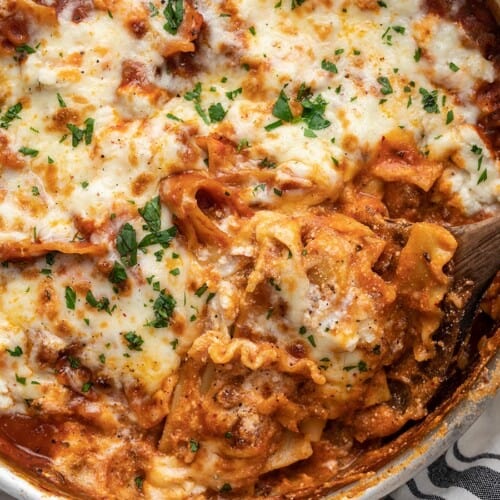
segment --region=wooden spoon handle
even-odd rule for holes
[[[467,279],[473,281],[475,287],[482,288],[494,275],[500,268],[500,216],[496,216],[477,223],[449,228],[457,240],[458,247],[454,257],[454,270],[453,274],[456,281],[462,279]]]

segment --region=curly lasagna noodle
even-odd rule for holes
[[[45,485],[69,495],[90,498],[185,498],[306,496],[322,485],[337,486],[359,477],[364,459],[404,427],[427,416],[430,401],[445,378],[453,350],[438,330],[450,281],[447,270],[457,244],[447,227],[487,218],[500,211],[500,144],[499,29],[487,3],[437,0],[0,0],[0,453],[7,461]]]

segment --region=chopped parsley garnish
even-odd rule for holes
[[[450,110],[447,112],[446,121],[446,125],[450,124],[454,119],[454,114],[452,110]]]
[[[273,191],[275,195],[281,197],[282,195],[282,190],[275,188],[273,188]]]
[[[142,491],[144,480],[145,479],[141,476],[137,476],[134,478],[134,482],[135,484],[137,489]]]
[[[68,285],[65,289],[65,299],[66,305],[68,309],[75,310],[76,302],[76,292],[69,286]]]
[[[121,257],[123,262],[129,267],[135,265],[137,262],[137,248],[136,231],[129,223],[125,223],[120,230],[117,236],[116,243],[116,247]]]
[[[281,291],[281,287],[275,282],[274,278],[270,278],[269,280],[269,284],[277,291]]]
[[[76,126],[76,125],[69,123],[65,126],[70,130],[72,137],[72,146],[77,147],[83,139],[86,145],[88,145],[91,143],[94,129],[94,125],[95,121],[93,118],[87,118],[84,122],[85,128],[81,129]]]
[[[482,154],[482,148],[478,147],[477,145],[473,144],[471,148],[471,151],[473,154],[480,155]]]
[[[157,7],[151,2],[148,3],[150,4],[148,4],[151,15],[151,17],[155,17],[159,15],[159,11]]]
[[[249,28],[249,32],[254,36],[256,35],[256,30],[254,26],[252,26]]]
[[[197,82],[193,90],[188,92],[184,95],[184,99],[185,99],[189,101],[199,101],[201,97],[202,87],[201,82]]]
[[[450,62],[449,65],[450,70],[454,72],[460,71],[459,70],[460,68],[454,63],[452,62]]]
[[[283,125],[283,121],[282,120],[278,120],[269,124],[264,127],[266,131],[270,131],[275,129]]]
[[[305,128],[304,131],[304,136],[310,138],[316,138],[317,136],[311,129],[307,128]]]
[[[307,333],[307,330],[305,326],[301,326],[298,331],[299,331],[299,334],[303,335]]]
[[[173,296],[165,292],[165,290],[161,290],[158,296],[153,305],[154,315],[155,313],[155,319],[147,324],[152,327],[157,328],[167,327],[173,314],[176,304],[176,302]]]
[[[131,350],[138,351],[142,351],[142,346],[144,342],[143,338],[139,335],[136,334],[135,331],[130,331],[126,333],[125,332],[124,337],[127,342],[127,347]]]
[[[36,157],[39,153],[39,151],[38,150],[22,146],[18,151],[22,154],[26,156]]]
[[[221,122],[224,118],[227,112],[227,110],[226,112],[220,102],[209,106],[208,110],[208,114],[210,118],[210,121],[213,123]]]
[[[208,287],[208,286],[205,282],[203,285],[198,288],[195,292],[195,295],[199,297],[203,297],[201,296],[207,291]]]
[[[383,1],[382,0],[378,0],[377,3],[380,7],[385,8],[387,8],[387,4]]]
[[[138,209],[139,213],[146,222],[144,229],[154,232],[159,231],[161,226],[161,208],[159,196],[157,196],[146,203],[144,207]]]
[[[91,290],[89,290],[86,295],[86,302],[92,307],[100,311],[105,311],[109,314],[111,314],[110,305],[110,300],[106,297],[101,297],[98,301],[93,294]]]
[[[291,3],[291,9],[293,10],[298,7],[302,5],[306,0],[292,0]]]
[[[72,369],[76,369],[80,367],[81,366],[81,362],[79,358],[76,358],[72,356],[68,356],[68,362],[70,366]]]
[[[277,165],[276,162],[274,162],[265,157],[265,158],[261,160],[258,164],[259,167],[274,169]]]
[[[487,171],[485,168],[481,174],[477,182],[477,184],[479,184],[486,181],[487,179]]]
[[[381,89],[380,90],[383,95],[393,94],[393,90],[390,82],[388,78],[383,76],[381,76],[377,78],[377,82],[381,85]]]
[[[405,32],[405,27],[396,25],[397,26],[392,26],[392,29],[396,32],[400,34],[404,34]]]
[[[244,138],[240,140],[237,147],[237,152],[241,152],[244,149],[246,149],[250,147],[250,143],[249,143],[248,139]]]
[[[307,339],[313,347],[317,347],[315,340],[313,335],[309,335],[307,338]]]
[[[232,488],[230,484],[228,483],[224,483],[219,490],[221,493],[228,492],[232,491]],[[306,0],[301,0],[304,1]]]
[[[170,344],[173,350],[177,350],[176,349],[178,345],[179,341],[177,338],[175,339],[174,340],[170,342]]]
[[[177,34],[178,29],[182,23],[184,16],[184,9],[183,0],[168,0],[167,4],[163,12],[166,22],[163,27],[167,32],[173,35]]]
[[[424,110],[429,113],[439,113],[439,109],[437,101],[438,97],[438,91],[434,90],[430,92],[422,87],[418,90],[422,97],[422,105]]]
[[[360,360],[357,365],[344,366],[343,369],[345,371],[350,371],[356,369],[358,369],[359,372],[364,372],[368,371],[368,368],[366,362],[362,360]]]
[[[26,385],[26,377],[20,377],[16,372],[15,377],[17,382],[23,385]]]
[[[6,113],[0,117],[0,128],[8,129],[12,121],[16,119],[20,119],[19,113],[22,111],[22,103],[17,103],[7,109]]]
[[[174,276],[178,276],[180,273],[181,272],[179,268],[177,267],[169,271],[170,274]]]
[[[100,363],[105,364],[106,360],[105,354],[103,353],[101,353],[98,358],[100,362]]]
[[[127,276],[125,268],[117,261],[115,261],[112,269],[108,276],[108,280],[112,283],[117,284],[121,283],[127,279]]]
[[[198,441],[194,440],[195,439],[190,439],[189,441],[189,445],[190,451],[194,453],[198,451],[200,446]]]
[[[228,99],[233,100],[240,94],[242,94],[242,88],[240,87],[236,89],[235,90],[226,92],[225,95],[226,95]]]
[[[82,393],[86,393],[89,392],[93,385],[93,383],[89,381],[82,385],[81,391]]]
[[[21,347],[20,346],[16,346],[13,350],[11,350],[7,348],[6,351],[13,357],[20,357],[23,353],[23,351]]]
[[[183,120],[171,113],[167,113],[166,117],[172,120],[179,122],[183,122]]]
[[[176,226],[171,226],[170,228],[160,231],[148,234],[138,243],[138,248],[144,248],[148,246],[156,244],[160,244],[163,248],[167,248],[172,240],[177,234],[177,230]]]
[[[332,62],[325,59],[323,59],[321,63],[321,68],[326,71],[337,74],[338,73],[338,69],[336,65]]]
[[[413,56],[415,61],[415,62],[419,62],[421,58],[422,54],[422,50],[419,46],[415,51]]]
[[[19,53],[21,53],[32,54],[36,52],[36,49],[26,44],[21,44],[23,45],[16,46],[15,51]]]
[[[39,196],[40,194],[39,188],[36,186],[32,186],[32,195],[35,196]]]
[[[254,187],[253,187],[252,191],[255,196],[257,192],[258,194],[258,191],[265,191],[266,189],[266,185],[265,183],[262,183],[258,184]]]
[[[67,106],[63,98],[60,93],[57,93],[57,97],[59,104],[61,108],[66,108]]]
[[[281,90],[278,98],[275,103],[273,107],[272,114],[280,120],[287,122],[291,122],[293,119],[293,115],[290,108],[289,103],[289,97],[285,94],[284,90]]]
[[[313,100],[309,97],[300,101],[303,107],[301,118],[307,125],[310,130],[319,130],[324,129],[330,126],[331,122],[325,118],[323,114],[325,111],[327,103],[320,94]]]

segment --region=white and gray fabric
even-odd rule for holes
[[[384,500],[411,500],[415,499],[436,500],[500,500],[500,393],[488,406],[485,412],[461,438],[443,455],[404,486],[385,498]]]

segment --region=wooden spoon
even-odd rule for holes
[[[454,265],[453,280],[465,279],[473,281],[475,287],[482,289],[500,268],[500,216],[497,216],[472,224],[448,228],[458,242],[458,246],[453,259]]]
[[[473,320],[480,298],[495,275],[500,269],[500,216],[496,216],[476,223],[448,228],[457,241],[458,246],[453,259],[453,279],[455,285],[462,284],[467,290],[468,299],[462,314],[461,329],[467,331]]]

